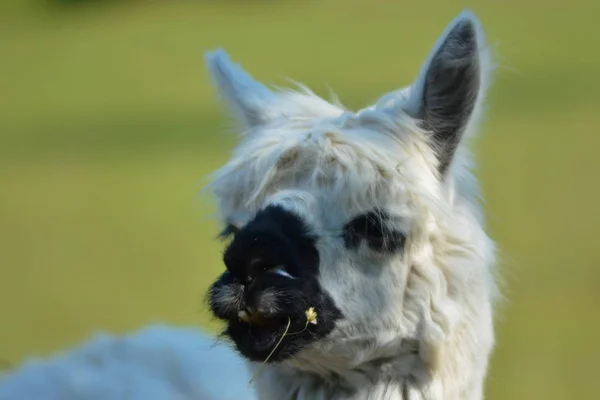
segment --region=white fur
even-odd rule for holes
[[[128,335],[99,334],[67,352],[45,359],[31,359],[18,368],[0,377],[0,400],[229,400],[254,399],[254,392],[248,385],[250,378],[247,368],[236,353],[223,344],[216,345],[215,339],[195,329],[153,325]]]
[[[321,99],[305,88],[298,92],[272,90],[254,80],[221,50],[207,55],[207,62],[217,87],[242,128],[241,140],[229,162],[213,174],[210,187],[217,196],[221,220],[242,228],[262,207],[277,203],[301,215],[319,237],[320,282],[344,315],[331,334],[285,362],[266,365],[255,384],[260,400],[366,399],[481,400],[484,380],[494,341],[492,311],[496,293],[494,278],[494,245],[484,231],[476,181],[470,171],[472,164],[468,146],[480,113],[491,67],[478,20],[467,11],[452,22],[434,48],[434,52],[454,25],[467,19],[477,25],[482,84],[472,119],[444,180],[438,175],[438,160],[432,146],[430,133],[421,130],[415,117],[429,60],[412,86],[383,96],[376,104],[354,113]],[[245,386],[249,378],[236,355],[225,347],[209,347],[207,338],[196,332],[154,328],[126,338],[99,338],[68,354],[37,364],[29,364],[7,376],[0,386],[0,399],[192,399],[250,399],[254,396]],[[347,250],[339,235],[345,222],[375,207],[385,208],[394,218],[386,223],[407,234],[406,246],[402,254],[380,255],[366,248]],[[261,364],[250,363],[251,371]]]

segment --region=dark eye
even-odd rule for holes
[[[384,212],[373,211],[368,213],[360,215],[354,218],[345,225],[343,236],[345,244],[348,248],[358,248],[364,241],[371,250],[381,252],[396,252],[402,250],[405,240],[405,235],[401,232],[395,229],[385,222],[390,220],[389,216]]]
[[[219,234],[218,237],[223,240],[224,240],[232,236],[234,236],[241,230],[232,224],[228,224]]]

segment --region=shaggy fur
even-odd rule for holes
[[[67,352],[45,359],[31,359],[15,370],[0,376],[0,400],[227,400],[254,399],[254,393],[247,383],[250,378],[247,368],[235,353],[226,346],[215,344],[214,338],[194,329],[153,325],[128,335],[99,334]]]
[[[493,276],[494,246],[483,229],[476,182],[468,169],[471,163],[467,145],[481,111],[491,65],[481,29],[475,16],[467,11],[458,16],[441,36],[413,86],[386,95],[374,105],[355,113],[321,99],[304,87],[301,91],[271,91],[230,61],[223,49],[208,54],[207,63],[220,93],[241,127],[241,140],[230,161],[214,174],[210,187],[218,200],[221,220],[242,233],[260,211],[276,205],[303,219],[316,241],[320,261],[318,283],[343,315],[327,335],[314,334],[318,340],[301,348],[294,356],[268,364],[256,382],[260,400],[298,399],[481,399],[489,355],[494,343],[492,307],[496,292]],[[243,355],[249,341],[233,337]],[[292,338],[282,343],[283,353],[296,344]],[[222,299],[220,290],[231,290],[225,285],[212,294]],[[356,225],[363,228],[364,237],[357,236]],[[243,280],[231,282],[243,291]],[[273,340],[283,329],[273,328]],[[249,362],[255,370],[261,363]],[[231,304],[236,312],[240,304]]]
[[[308,287],[330,299],[331,305],[317,303],[318,324],[308,330],[313,340],[301,342],[294,352],[281,353],[278,362],[267,364],[254,383],[259,400],[369,399],[378,400],[481,400],[488,361],[494,342],[492,311],[497,292],[494,280],[494,244],[484,231],[476,181],[469,169],[472,164],[468,146],[481,112],[491,67],[479,21],[469,12],[463,12],[453,21],[440,38],[412,86],[384,95],[376,104],[354,113],[320,98],[307,89],[272,91],[231,62],[222,49],[207,55],[207,64],[221,95],[239,123],[242,135],[231,159],[213,175],[210,187],[216,196],[222,221],[232,235],[248,230],[261,211],[274,206],[300,219],[317,253]],[[31,362],[5,376],[0,383],[0,400],[93,399],[115,400],[128,399],[252,399],[254,394],[246,386],[249,376],[238,357],[226,347],[210,347],[211,340],[197,332],[165,328],[151,328],[128,337],[99,337],[65,354],[45,361]],[[211,293],[213,302],[228,308],[233,284],[245,291],[244,265]],[[319,333],[316,329],[327,321],[329,308],[338,310],[327,331]],[[302,271],[294,278],[284,266],[273,271],[283,279],[302,279]],[[268,301],[276,301],[281,291],[270,291]],[[263,363],[247,360],[252,372]]]

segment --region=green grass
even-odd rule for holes
[[[600,146],[600,88],[595,1],[478,1],[435,1],[425,2],[334,0],[302,2],[280,1],[233,2],[136,2],[57,9],[32,1],[6,1],[0,7],[0,317],[0,358],[16,364],[28,355],[47,354],[83,339],[99,328],[122,332],[153,321],[214,327],[201,303],[208,284],[222,270],[211,201],[198,196],[206,175],[225,160],[234,138],[222,132],[226,124],[203,67],[202,51],[222,45],[258,78],[281,85],[287,76],[304,82],[323,95],[330,85],[350,107],[362,106],[384,92],[409,83],[443,27],[466,5],[476,10],[501,61],[490,97],[490,110],[477,151],[490,231],[500,246],[507,301],[498,314],[498,342],[487,387],[489,399],[592,399],[599,354],[600,253],[595,251],[600,223],[597,150]]]

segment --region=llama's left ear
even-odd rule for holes
[[[256,80],[238,65],[231,62],[227,53],[222,48],[215,51],[207,53],[205,57],[207,67],[218,90],[221,96],[241,124],[243,129],[248,129],[265,123],[273,117],[275,113],[275,96],[273,92],[264,85]]]
[[[417,80],[410,88],[409,97],[402,107],[407,113],[420,121],[423,127],[433,135],[433,143],[438,154],[440,175],[444,176],[450,165],[455,152],[474,114],[476,107],[483,97],[489,65],[486,54],[483,50],[484,40],[483,33],[478,20],[470,11],[464,11],[453,20],[439,39],[427,61],[424,65]]]

